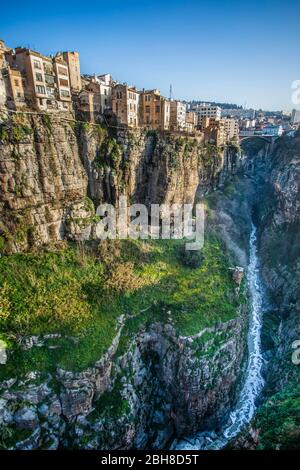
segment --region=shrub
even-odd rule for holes
[[[116,291],[124,293],[127,292],[131,292],[137,289],[142,287],[144,283],[143,279],[134,273],[134,267],[133,263],[129,262],[123,263],[116,263],[115,267],[108,278],[105,283],[105,287]]]
[[[180,251],[180,255],[182,263],[186,266],[192,268],[199,268],[202,264],[204,260],[204,256],[202,252],[198,250],[186,250],[184,246],[182,246]]]

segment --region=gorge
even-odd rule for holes
[[[168,133],[120,130],[112,132],[102,126],[53,119],[46,114],[9,118],[1,124],[0,163],[0,232],[1,338],[7,346],[7,363],[0,365],[0,417],[1,445],[5,448],[154,449],[169,448],[174,440],[199,434],[205,446],[215,440],[235,409],[237,434],[229,427],[227,436],[232,448],[253,448],[295,445],[299,440],[299,385],[299,368],[291,363],[291,343],[300,337],[299,316],[299,162],[300,136],[281,138],[270,155],[262,144],[257,147],[248,142],[243,153],[233,145],[221,149],[192,138]],[[132,202],[157,203],[193,202],[195,198],[205,202],[207,223],[203,256],[195,260],[184,254],[181,240],[97,242],[97,218],[95,207],[102,201],[114,203],[122,193]],[[292,393],[296,411],[293,422],[288,413],[282,430],[270,439],[266,413],[277,399],[282,406]],[[262,349],[265,360],[262,365],[259,342],[262,296],[257,276],[256,244],[263,281],[272,307],[266,311],[262,326]],[[245,411],[247,426],[242,429],[237,400],[246,395],[250,408]],[[237,283],[233,276],[237,266],[249,269],[249,288],[245,277]],[[262,388],[261,371],[265,382],[257,415],[252,420],[255,397]],[[253,315],[250,327],[251,347],[248,372],[247,340],[249,314]],[[253,385],[249,371],[255,374]]]

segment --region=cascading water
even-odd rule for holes
[[[251,299],[251,313],[248,337],[248,348],[249,356],[245,380],[243,385],[236,406],[230,414],[229,418],[218,435],[213,432],[214,438],[211,433],[200,432],[195,436],[182,439],[175,446],[176,449],[190,449],[199,450],[222,449],[232,438],[236,436],[245,424],[249,423],[253,416],[256,408],[255,402],[263,387],[264,383],[262,375],[262,368],[263,360],[261,350],[261,333],[262,317],[264,293],[259,274],[259,263],[257,255],[257,244],[256,227],[252,225],[250,240],[250,255],[247,276]]]

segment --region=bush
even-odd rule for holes
[[[184,246],[182,246],[180,252],[181,260],[183,264],[187,267],[192,268],[199,268],[202,264],[204,260],[204,256],[202,252],[198,250],[186,250]]]
[[[134,273],[134,267],[133,263],[129,262],[115,264],[115,267],[108,278],[105,283],[105,287],[122,293],[131,292],[137,289],[143,287],[144,283],[143,279]]]

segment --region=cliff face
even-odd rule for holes
[[[199,429],[199,423],[207,429],[217,425],[228,411],[235,398],[237,381],[241,374],[245,345],[245,316],[241,311],[238,318],[201,331],[196,335],[188,337],[178,337],[171,323],[154,323],[139,332],[126,346],[125,352],[118,354],[120,336],[124,320],[117,335],[108,351],[94,366],[79,373],[58,369],[55,375],[48,374],[46,378],[32,372],[20,380],[13,379],[0,383],[0,394],[1,408],[0,419],[1,427],[19,429],[11,438],[11,445],[18,449],[26,449],[66,447],[92,449],[166,448],[175,436],[189,435]]]
[[[196,307],[195,298],[189,298],[191,289],[198,295],[194,285],[198,278],[189,271],[187,302],[181,292],[176,304],[159,312],[159,321],[150,314],[148,320],[140,326],[139,322],[149,307],[132,316],[129,303],[130,318],[119,317],[117,334],[106,351],[93,365],[78,372],[68,370],[51,363],[51,369],[39,373],[32,364],[38,365],[54,351],[70,343],[75,347],[82,338],[46,331],[41,335],[27,336],[17,335],[18,345],[8,353],[10,364],[25,354],[24,372],[19,375],[9,368],[8,378],[0,383],[0,433],[7,447],[23,449],[68,447],[89,448],[165,448],[175,436],[189,435],[199,429],[217,427],[234,401],[245,355],[246,308],[244,299],[240,298],[226,264],[220,275],[215,258],[213,263],[208,262],[212,277],[198,302],[208,309],[207,325],[192,335],[181,335],[176,328],[171,310],[178,310],[177,318],[195,324],[190,310]],[[17,252],[65,239],[84,240],[96,238],[97,219],[94,211],[100,202],[115,203],[119,195],[126,194],[130,203],[193,203],[197,188],[201,194],[223,183],[227,176],[235,173],[239,163],[237,149],[230,148],[220,151],[194,139],[163,133],[121,130],[112,135],[102,127],[59,120],[44,115],[19,118],[1,123],[0,146],[0,176],[1,252]],[[90,276],[82,294],[83,299],[89,298],[93,289],[102,290],[102,281]],[[32,276],[34,300],[40,301],[37,292],[40,276],[50,276],[47,270]],[[224,291],[215,304],[211,286],[215,283]],[[168,253],[157,269],[162,272],[170,261]],[[18,298],[4,304],[8,316],[15,300],[18,309]],[[128,322],[134,324],[134,334],[125,334]],[[166,282],[166,306],[172,291]],[[110,331],[114,329],[115,315],[111,315]],[[54,260],[51,269],[60,269],[60,264]],[[4,287],[4,295],[14,295],[15,290],[8,292]],[[171,263],[179,264],[178,253]],[[53,285],[55,295],[59,286]],[[169,277],[173,269],[170,265]]]
[[[81,239],[93,238],[95,231],[95,208],[101,202],[115,203],[120,194],[127,194],[129,202],[148,203],[192,203],[199,183],[204,188],[216,186],[228,172],[234,172],[238,162],[238,156],[235,149],[227,149],[219,152],[213,147],[206,147],[195,139],[151,132],[118,130],[113,137],[103,128],[50,117],[46,115],[20,117],[1,123],[0,153],[0,193],[1,235],[8,251],[19,251],[38,245],[58,241],[66,237]]]
[[[267,310],[264,314],[262,344],[266,361],[264,374],[266,383],[264,393],[268,400],[261,407],[252,422],[230,446],[235,449],[298,449],[300,444],[299,397],[299,366],[292,362],[293,342],[300,339],[299,305],[300,293],[299,286],[300,264],[300,247],[299,243],[300,225],[299,181],[300,161],[300,137],[299,132],[292,138],[284,137],[278,141],[272,154],[266,157],[263,151],[246,158],[246,169],[252,181],[251,185],[255,190],[251,199],[259,235],[259,251],[261,271],[269,303]]]
[[[88,181],[86,173],[80,161],[76,137],[72,128],[67,124],[51,122],[42,117],[33,116],[24,118],[20,121],[1,123],[0,166],[0,182],[1,186],[0,201],[1,227],[2,237],[8,246],[8,250],[18,250],[62,239],[65,232],[64,221],[69,211],[85,198]]]
[[[269,292],[273,310],[266,319],[266,324],[268,328],[266,332],[266,345],[269,349],[268,383],[271,390],[279,390],[290,381],[299,377],[298,367],[293,364],[291,359],[293,341],[300,338],[300,326],[299,322],[300,304],[300,289],[299,285],[300,261],[300,247],[299,243],[300,223],[300,198],[299,194],[300,170],[300,133],[292,139],[286,138],[280,140],[268,165],[267,188],[265,192],[265,199],[257,210],[260,230],[260,241],[259,245],[263,277]]]

